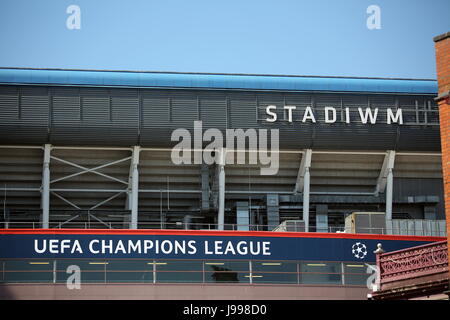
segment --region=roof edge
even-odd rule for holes
[[[60,68],[34,68],[12,67],[0,67],[0,69],[7,70],[28,70],[55,71],[100,72],[108,72],[115,73],[113,72],[128,73],[138,73],[161,74],[169,74],[192,75],[213,75],[236,76],[276,77],[297,78],[318,78],[353,79],[363,79],[386,80],[397,80],[420,81],[431,81],[435,82],[438,79],[422,78],[413,78],[379,77],[371,77],[349,76],[331,76],[309,75],[291,75],[269,74],[238,73],[228,73],[196,72],[189,72],[167,71],[125,70],[94,69],[76,69],[68,68],[70,69]]]

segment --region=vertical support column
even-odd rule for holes
[[[392,224],[392,218],[393,196],[393,172],[395,161],[396,152],[390,149],[387,153],[387,161],[386,190],[385,189],[386,196],[386,211],[385,216],[386,234],[392,234],[392,228],[390,227]]]
[[[309,207],[310,185],[310,174],[309,170],[311,165],[312,155],[312,149],[305,149],[303,154],[299,168],[295,186],[293,192],[294,194],[303,193],[303,216],[302,220],[304,221],[305,225],[305,232],[309,232]]]
[[[45,144],[44,147],[43,171],[42,176],[41,199],[42,217],[42,228],[49,229],[49,216],[50,194],[50,170],[49,166],[50,164],[51,144]]]
[[[138,219],[138,207],[139,185],[139,173],[138,168],[139,162],[140,146],[134,146],[133,149],[131,168],[131,196],[130,194],[131,202],[131,216],[130,229],[137,229]]]
[[[387,222],[392,220],[392,211],[393,191],[393,173],[392,168],[388,168],[387,180],[386,185],[386,215],[385,217]]]
[[[224,221],[225,199],[225,167],[226,149],[222,148],[220,153],[219,164],[218,163],[219,169],[219,196],[218,217],[218,230],[224,230]]]
[[[309,167],[305,167],[303,193],[303,220],[305,224],[305,232],[309,232],[309,209],[310,189],[310,174]]]

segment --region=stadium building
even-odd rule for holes
[[[366,299],[378,242],[388,252],[444,239],[446,235],[438,106],[434,100],[438,90],[436,80],[297,76],[28,69],[2,68],[0,72],[0,191],[3,205],[0,257],[2,265],[0,298],[33,298],[265,299],[339,298],[344,299]],[[192,136],[192,153],[210,144],[204,134],[211,128],[224,135],[233,128],[248,132],[269,133],[269,153],[277,162],[276,174],[261,175],[268,162],[234,163],[225,160],[241,152],[249,159],[252,152],[247,139],[243,149],[220,148],[216,153],[223,161],[210,164],[200,161],[176,164],[173,160],[173,149],[179,142],[172,135],[178,128]],[[81,271],[81,290],[68,288],[69,266],[77,266]],[[273,139],[276,128],[279,137],[277,150]]]

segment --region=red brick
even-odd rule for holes
[[[447,229],[447,238],[450,234],[450,105],[448,104],[448,100],[442,100],[438,102],[439,106],[440,130],[441,136],[442,164],[444,184],[445,209],[446,213]],[[450,37],[446,37],[435,42],[436,58],[436,62],[439,94],[448,93],[450,89]],[[447,241],[449,264],[450,266],[450,242]]]

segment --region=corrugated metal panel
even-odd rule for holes
[[[47,88],[43,87],[13,87],[5,86],[0,88],[0,135],[5,143],[44,143],[47,139],[49,107]]]
[[[0,119],[1,123],[10,123],[11,121],[16,122],[19,118],[19,88],[12,86],[0,86]]]
[[[199,120],[197,94],[193,92],[187,91],[175,91],[170,93],[171,99],[171,124],[172,128],[192,128],[194,124],[194,121]]]
[[[108,89],[94,88],[82,88],[81,91],[82,113],[82,121],[84,126],[110,126],[112,123],[112,112],[110,100],[110,94]]]
[[[56,87],[51,89],[52,99],[52,125],[57,127],[70,126],[76,126],[80,124],[81,118],[81,108],[80,89],[76,88],[62,88]]]
[[[107,145],[127,146],[139,143],[144,146],[169,147],[174,145],[170,140],[172,130],[179,128],[192,128],[195,120],[203,120],[203,128],[253,128],[280,129],[280,148],[352,149],[438,151],[440,147],[437,107],[431,96],[373,95],[343,94],[245,92],[133,89],[20,87],[20,98],[18,87],[2,85],[0,93],[0,105],[3,111],[0,115],[0,131],[3,143],[37,143]],[[386,124],[386,109],[397,105],[403,109],[404,117],[404,126]],[[361,123],[358,106],[364,111],[368,105],[379,108],[377,125]],[[333,106],[337,112],[337,122],[330,124],[323,123],[325,106]],[[313,106],[317,122],[301,123],[306,106]],[[277,106],[278,121],[271,123],[267,122],[266,108],[269,104]],[[287,113],[282,107],[286,105],[295,105],[292,124],[287,121]],[[349,107],[351,123],[345,123],[342,108]]]
[[[132,127],[137,128],[139,124],[139,101],[138,90],[134,89],[122,89],[111,91],[111,100],[112,116],[112,120],[115,124],[119,124],[124,125],[127,127]]]
[[[170,110],[171,98],[169,93],[164,91],[148,90],[141,90],[142,98],[142,126],[145,128],[162,128],[166,127],[170,125]]]
[[[251,93],[228,93],[229,105],[229,121],[228,128],[257,128],[258,124],[256,120],[257,105],[256,98],[255,94]]]
[[[227,114],[228,116],[227,107],[227,98],[225,94],[221,92],[203,92],[199,95],[200,101],[200,118],[203,122],[203,126],[206,130],[208,128],[212,128],[225,129],[227,126]]]

